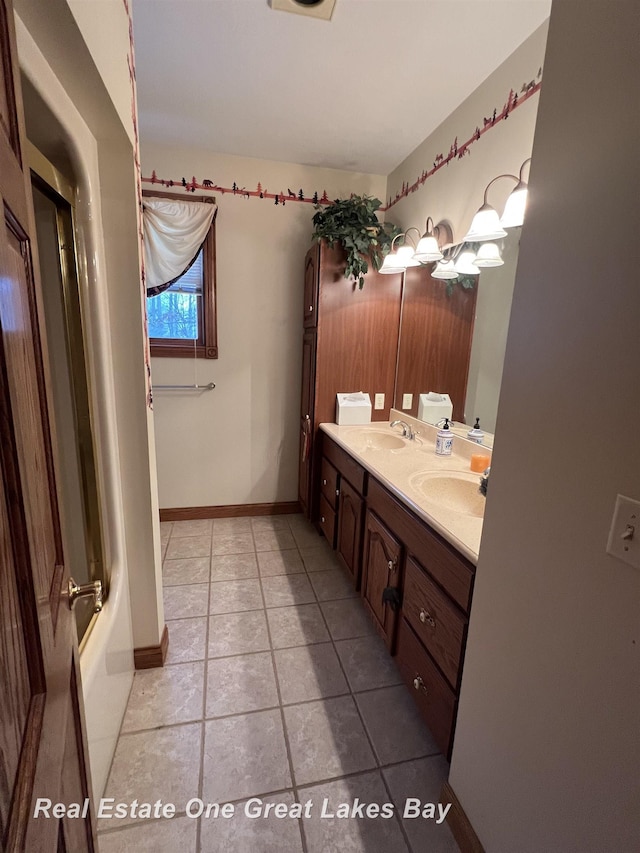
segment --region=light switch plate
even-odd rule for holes
[[[616,501],[606,552],[635,568],[640,570],[640,501],[635,500],[618,494]]]
[[[374,409],[380,410],[384,409],[385,393],[376,393],[374,397]]]
[[[402,403],[402,408],[406,410],[411,409],[412,407],[413,394],[403,394]]]

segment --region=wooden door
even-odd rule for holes
[[[0,845],[2,851],[81,852],[95,849],[91,817],[84,818],[33,816],[37,799],[58,803],[83,802],[89,791],[75,629],[67,593],[68,576],[64,568],[46,391],[46,347],[41,344],[40,297],[33,257],[35,238],[29,176],[23,160],[24,131],[11,0],[0,0],[0,39],[2,50],[0,69],[0,198],[3,214],[0,224],[0,463],[3,484],[0,493]]]
[[[315,331],[305,333],[303,341],[301,405],[300,432],[299,481],[298,494],[303,513],[307,518],[311,519],[312,496],[311,492],[312,484],[314,429],[314,391],[315,371],[316,335]]]
[[[373,512],[367,510],[365,530],[362,587],[362,594],[366,606],[373,618],[377,629],[389,649],[393,650],[395,639],[395,630],[400,604],[398,597],[395,610],[392,601],[385,602],[383,596],[385,589],[393,589],[399,595],[402,545]]]
[[[359,588],[360,574],[360,568],[362,520],[364,501],[351,485],[341,477],[338,514],[338,523],[336,547],[337,552],[343,563],[352,576],[355,588]]]
[[[305,258],[304,285],[304,329],[317,326],[318,272],[318,259],[320,247],[317,242],[308,251]]]

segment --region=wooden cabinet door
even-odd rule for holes
[[[304,282],[304,327],[309,328],[317,325],[318,278],[319,268],[319,256],[320,246],[317,242],[307,253],[305,259]]]
[[[38,272],[33,261],[35,230],[28,168],[23,168],[24,130],[11,0],[0,0],[0,211],[0,467],[3,471],[0,492],[0,850],[46,853],[82,853],[96,849],[90,818],[33,817],[37,798],[57,803],[81,802],[89,795],[86,750],[75,625],[68,603],[68,575],[64,566],[46,391],[47,382],[46,347],[41,341],[41,303]]]
[[[400,583],[402,545],[373,512],[367,510],[364,539],[364,551],[362,581],[362,595],[366,606],[373,618],[377,629],[385,641],[388,648],[392,651],[395,641],[395,631],[399,608],[395,611],[391,604],[383,601],[383,593],[385,589],[391,588],[399,591]]]
[[[363,499],[347,481],[341,478],[339,499],[337,541],[336,549],[344,565],[352,576],[355,588],[359,588],[361,559],[362,520],[364,505]]]
[[[316,333],[314,331],[305,333],[303,341],[302,376],[300,435],[299,478],[298,494],[303,513],[307,518],[311,518],[312,497],[311,493],[312,485],[314,430],[314,392],[315,370]]]

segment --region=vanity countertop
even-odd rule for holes
[[[400,427],[391,429],[388,422],[375,422],[365,426],[339,425],[328,423],[321,424],[320,428],[353,457],[392,493],[475,565],[477,561],[483,522],[482,517],[452,509],[446,505],[446,498],[438,500],[437,489],[429,500],[425,498],[416,483],[422,473],[427,477],[452,474],[460,479],[479,482],[481,475],[470,471],[471,453],[481,452],[491,456],[491,451],[466,440],[455,441],[452,456],[439,456],[435,454],[436,428],[398,413],[396,414],[419,432],[414,440],[403,439]],[[379,436],[391,436],[402,440],[398,447],[378,447]],[[382,442],[398,444],[383,437]],[[484,498],[475,504],[483,507]]]

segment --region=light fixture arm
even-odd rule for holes
[[[517,185],[521,180],[516,176],[512,174],[508,173],[504,173],[495,177],[495,178],[491,180],[485,189],[484,194],[483,203],[483,207],[487,205],[488,192],[490,188],[494,183],[500,179],[505,177],[513,179]]]
[[[407,240],[409,232],[414,231],[418,234],[418,241],[420,240],[421,236],[419,229],[417,227],[411,226],[406,230],[402,236],[404,237],[404,244],[407,244]],[[412,239],[411,241],[413,244],[414,249],[417,247],[417,243]]]
[[[519,182],[523,184],[523,172],[526,165],[528,164],[530,165],[532,161],[532,157],[530,157],[526,159],[525,160],[520,168],[519,177]]]

